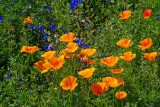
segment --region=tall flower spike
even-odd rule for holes
[[[130,44],[131,40],[129,39],[125,39],[121,40],[118,42],[116,44],[124,48],[125,49],[129,47],[129,46],[133,44],[133,42],[131,43]]]
[[[148,54],[150,53],[144,53],[144,57],[148,59],[149,61],[153,61],[156,57],[157,56],[157,52],[151,52],[153,53]]]
[[[60,84],[60,87],[61,85],[63,89],[66,90],[70,89],[71,92],[78,84],[79,83],[76,83],[77,78],[76,78],[72,76],[68,76],[68,77],[63,79]]]
[[[141,46],[140,44],[139,47],[142,49],[149,49],[151,47],[152,43],[152,39],[150,38],[146,38],[148,39],[144,39],[140,41]]]
[[[128,11],[123,11],[125,12],[118,14],[120,15],[120,19],[126,19],[127,20],[131,15],[131,11],[127,10]]]
[[[132,52],[130,50],[129,52],[125,52],[124,55],[125,56],[120,56],[120,58],[128,62],[132,60],[132,59],[136,57],[136,54],[132,54]]]

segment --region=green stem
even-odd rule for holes
[[[123,107],[123,103],[121,99],[121,107]]]
[[[70,100],[69,98],[70,106],[71,107],[72,107],[72,93],[71,91]]]

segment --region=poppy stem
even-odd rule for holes
[[[69,98],[70,106],[71,107],[72,107],[72,93],[71,91],[70,100]]]
[[[123,107],[123,103],[121,99],[121,107]]]
[[[90,87],[89,88],[87,101],[87,105],[88,104],[90,92]],[[89,84],[87,85],[90,86],[90,80],[89,78],[88,80]]]

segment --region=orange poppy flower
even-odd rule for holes
[[[85,55],[89,57],[93,55],[96,51],[96,49],[82,49],[80,53],[80,55]]]
[[[146,38],[148,39],[141,40],[140,43],[141,45],[138,46],[142,49],[149,49],[151,47],[152,43],[152,39],[150,38]]]
[[[98,60],[92,60],[90,59],[87,61],[89,65],[90,66]]]
[[[72,76],[68,76],[68,78],[65,78],[61,81],[60,86],[62,86],[63,89],[66,90],[70,89],[71,92],[78,84],[79,83],[76,83],[77,78],[76,78]]]
[[[64,55],[65,58],[73,59],[74,58],[73,55],[69,54],[67,54],[66,50],[64,50],[60,52],[60,56],[63,55]]]
[[[111,70],[113,73],[118,74],[122,72],[124,70],[122,69],[111,69]]]
[[[21,50],[21,52],[33,53],[38,50],[38,47],[36,46],[28,47],[30,46],[23,46]]]
[[[65,34],[60,37],[60,41],[63,41],[68,43],[73,41],[77,38],[72,36],[74,36],[74,33],[70,32],[67,34]]]
[[[133,42],[131,43],[130,44],[131,40],[129,39],[125,39],[121,40],[118,42],[116,44],[124,48],[125,49],[129,47],[129,46],[133,44]]]
[[[56,51],[47,51],[49,52],[46,52],[42,55],[40,56],[43,57],[46,59],[50,59],[54,56],[55,52]]]
[[[71,42],[69,43],[68,44],[68,49],[67,47],[64,51],[68,53],[70,53],[74,52],[78,49],[78,45],[75,43]]]
[[[51,69],[51,65],[50,64],[47,60],[43,60],[43,61],[36,62],[34,67],[41,70],[41,73],[44,73],[50,70]]]
[[[27,18],[25,18],[23,23],[30,22],[28,23],[33,23],[32,19],[31,19],[29,15]]]
[[[57,70],[61,68],[65,62],[64,57],[64,55],[62,55],[59,57],[58,58],[53,56],[49,61],[50,61],[51,65],[51,67],[55,70]]]
[[[157,52],[151,52],[153,53],[148,54],[150,53],[144,53],[144,57],[148,59],[149,61],[153,61],[156,57],[157,56]]]
[[[101,80],[109,86],[113,88],[115,88],[122,84],[123,82],[124,84],[123,80],[116,77],[106,77]]]
[[[144,12],[143,16],[145,17],[143,18],[149,18],[151,16],[152,12],[152,10],[150,9],[146,9]]]
[[[121,100],[127,97],[127,93],[123,91],[122,92],[118,92],[115,94],[115,98],[116,97]]]
[[[118,62],[119,58],[118,57],[110,56],[111,57],[107,57],[103,59],[101,59],[101,63],[105,64],[107,66],[112,67]]]
[[[106,83],[101,82],[99,83],[93,83],[90,87],[90,88],[93,92],[93,94],[98,95],[99,95],[108,90],[109,88],[106,84]]]
[[[65,58],[69,58],[70,60],[74,58],[73,55],[69,54],[65,56]]]
[[[90,78],[92,76],[95,69],[93,66],[92,68],[86,69],[79,72],[77,73],[82,76],[84,77],[82,78]]]
[[[120,15],[120,19],[126,19],[127,20],[131,15],[131,11],[127,10],[128,11],[123,11],[125,12],[118,14]]]
[[[128,62],[132,60],[132,59],[136,57],[136,54],[132,54],[132,52],[130,50],[129,52],[125,52],[124,55],[125,56],[120,56],[121,59],[123,59]]]

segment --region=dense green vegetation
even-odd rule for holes
[[[98,106],[103,107],[121,107],[125,106],[128,107],[160,107],[160,60],[159,56],[160,52],[160,17],[157,15],[160,14],[160,0],[81,0],[77,0],[79,4],[73,4],[73,0],[24,0],[23,2],[20,0],[1,0],[0,3],[0,60],[0,106],[42,106],[67,107],[71,106],[88,107]],[[57,55],[68,46],[66,42],[60,42],[60,37],[68,32],[73,32],[76,38],[76,42],[79,46],[77,51],[73,53],[74,57],[73,59],[65,59],[65,62],[59,70],[50,71],[41,74],[41,70],[35,68],[33,64],[44,59],[40,56],[51,49],[45,47],[48,46],[55,50]],[[81,63],[77,57],[81,50],[89,46],[92,49],[96,49],[95,54],[91,56],[91,59],[97,60],[91,67],[95,67],[95,71],[90,79],[84,79],[82,76],[78,75],[79,70],[82,69],[90,68],[87,63]],[[123,80],[125,83],[115,88],[111,88],[102,94],[100,95],[94,95],[90,89],[91,84],[101,82],[103,77],[117,77]],[[104,55],[122,57],[123,56],[123,52],[133,51],[131,52],[137,55],[132,61],[127,62],[119,58],[117,64],[113,67],[108,67],[100,62]],[[61,81],[69,76],[73,76],[77,78],[78,85],[74,88],[72,92],[63,89],[60,85]],[[147,38],[151,38],[153,43],[151,47],[143,50],[137,46],[140,46],[140,41]],[[125,49],[115,44],[122,39],[131,39],[132,45],[126,49]],[[22,46],[37,46],[39,49],[35,52],[30,54],[25,52],[21,52]],[[152,61],[150,61],[144,57],[143,53],[150,53],[152,52],[157,52],[157,57]],[[119,14],[124,12],[124,9],[131,11],[131,16],[126,20],[120,18]],[[115,97],[115,92],[124,91],[128,94],[125,99],[121,100]],[[146,9],[151,9],[152,13],[151,17],[147,18],[142,17]],[[125,70],[118,75],[111,72],[110,69],[122,68]],[[25,22],[24,21],[29,15],[34,23]],[[78,39],[80,43],[78,44]]]

